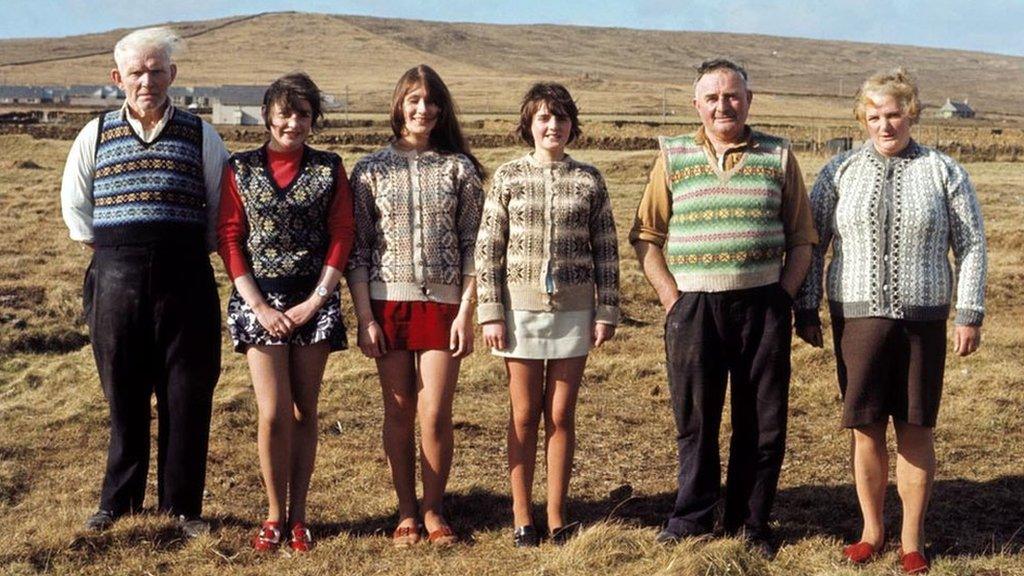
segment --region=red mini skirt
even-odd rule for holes
[[[459,305],[425,301],[399,301],[371,300],[372,311],[375,319],[384,332],[385,341],[388,350],[448,350],[450,346],[450,329],[459,309]]]

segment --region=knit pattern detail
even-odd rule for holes
[[[229,159],[245,209],[248,231],[245,248],[256,282],[263,291],[287,291],[311,289],[318,278],[325,259],[330,240],[327,224],[329,208],[334,194],[340,157],[336,153],[304,148],[300,168],[294,180],[285,188],[279,188],[269,171],[266,147],[235,154]]]
[[[669,222],[669,236],[666,248],[666,261],[681,290],[713,292],[756,287],[777,282],[781,269],[781,258],[785,250],[785,231],[780,215],[788,145],[784,140],[754,132],[754,143],[735,167],[728,171],[721,171],[691,135],[660,139],[672,196],[672,215]]]
[[[157,139],[147,144],[138,137],[119,109],[100,115],[95,159],[96,165],[92,191],[94,207],[93,220],[95,243],[102,246],[160,241],[202,243],[206,230],[206,190],[203,171],[202,146],[202,122],[197,116],[176,108]]]
[[[814,249],[811,268],[796,301],[797,324],[818,324],[818,309],[822,298],[826,251],[832,244],[832,258],[827,269],[827,292],[832,312],[847,317],[878,317],[926,321],[948,318],[954,286],[954,272],[947,257],[952,248],[955,263],[957,325],[981,325],[984,315],[984,294],[987,271],[987,256],[982,216],[976,192],[964,168],[947,155],[912,141],[900,156],[886,158],[878,154],[871,143],[834,157],[820,172],[810,197],[816,227],[821,241]]]
[[[369,282],[371,298],[380,300],[460,302],[463,275],[475,275],[474,250],[483,204],[483,195],[480,177],[471,161],[463,155],[434,152],[402,152],[390,146],[366,156],[355,165],[350,178],[354,199],[356,234],[347,272],[350,282]]]
[[[544,165],[528,155],[503,165],[496,171],[486,201],[476,254],[480,323],[503,319],[506,309],[540,311],[593,309],[596,303],[598,321],[616,324],[619,318],[619,266],[616,230],[607,190],[602,176],[596,168],[567,157],[563,161]]]

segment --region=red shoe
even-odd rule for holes
[[[292,526],[290,532],[290,537],[288,545],[291,550],[302,553],[310,551],[314,547],[314,542],[310,532],[302,522],[295,522]]]
[[[279,522],[273,521],[264,521],[257,533],[251,540],[251,545],[253,549],[259,552],[269,552],[275,550],[280,546],[281,540],[281,533],[279,527]]]
[[[877,551],[873,545],[865,541],[861,541],[844,547],[843,554],[850,562],[857,565],[861,565],[871,561],[877,557]]]
[[[901,547],[899,553],[901,567],[906,574],[923,574],[929,572],[930,565],[926,557],[920,551],[915,551],[904,554]]]

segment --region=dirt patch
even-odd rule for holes
[[[20,352],[34,354],[62,354],[79,350],[90,342],[88,335],[75,331],[63,329],[29,329],[13,335],[8,339],[0,343],[0,350],[7,352]]]
[[[45,298],[46,291],[44,287],[40,286],[0,286],[0,307],[23,309],[31,309],[42,304]]]

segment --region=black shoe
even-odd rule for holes
[[[539,536],[534,526],[530,525],[517,527],[515,528],[513,534],[513,545],[518,548],[535,547],[539,546]]]
[[[100,532],[104,531],[112,526],[116,519],[115,515],[109,511],[100,509],[86,519],[84,526],[85,531]]]
[[[667,545],[676,545],[682,540],[688,538],[693,538],[702,539],[707,538],[711,533],[707,531],[676,531],[666,527],[657,534],[655,540],[657,543]]]
[[[190,518],[183,515],[178,515],[175,520],[178,527],[186,538],[192,539],[201,537],[210,533],[210,527],[209,523],[199,517],[194,517]]]
[[[773,559],[777,553],[777,544],[773,533],[769,530],[753,530],[747,529],[739,533],[739,537],[744,540],[751,552],[767,559]]]
[[[552,544],[560,546],[565,544],[574,537],[581,531],[582,526],[580,522],[572,522],[561,527],[552,530],[550,536],[550,540]]]

